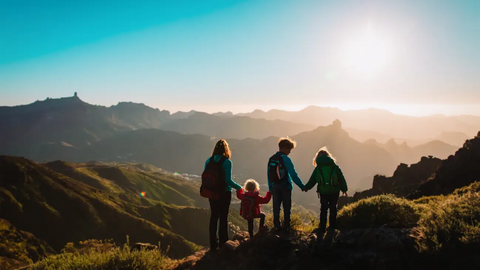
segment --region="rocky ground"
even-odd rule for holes
[[[247,233],[239,233],[231,240],[226,243],[221,249],[214,252],[203,250],[183,260],[176,266],[175,270],[232,269],[390,269],[432,269],[449,269],[449,265],[441,264],[431,264],[434,260],[425,256],[420,256],[415,249],[415,242],[410,229],[383,228],[359,229],[344,231],[331,231],[326,234],[320,243],[316,240],[316,233],[307,234],[299,232],[295,232],[290,235],[277,235],[272,232],[258,234],[250,240]]]

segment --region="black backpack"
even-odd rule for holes
[[[225,190],[225,173],[222,166],[224,161],[227,159],[225,156],[222,156],[220,160],[217,162],[214,161],[214,157],[212,156],[209,161],[202,175],[202,183],[200,189],[200,196],[211,199],[218,199],[221,191]]]
[[[283,158],[281,153],[278,152],[271,157],[270,158],[268,162],[268,179],[273,183],[278,183],[282,182],[283,179],[285,179],[286,173],[286,169],[284,163]]]

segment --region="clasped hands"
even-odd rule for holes
[[[348,196],[348,193],[346,192],[342,192],[343,196],[346,197]],[[307,190],[304,186],[302,189],[303,192],[307,192],[308,190],[308,188]]]

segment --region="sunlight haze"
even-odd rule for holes
[[[210,112],[220,111],[247,112],[256,109],[300,110],[310,105],[337,107],[344,110],[373,107],[407,115],[452,114],[480,114],[480,65],[479,36],[480,22],[478,1],[319,1],[147,1],[134,6],[130,1],[41,2],[20,0],[0,2],[0,106],[26,104],[49,97],[71,96],[75,92],[88,103],[109,106],[124,101],[131,101],[174,112],[194,110]]]

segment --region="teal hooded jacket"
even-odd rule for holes
[[[341,170],[337,164],[335,164],[334,160],[327,156],[318,156],[316,160],[317,165],[313,171],[311,176],[308,182],[305,187],[306,190],[310,190],[317,184],[317,192],[321,194],[334,194],[340,192],[340,191],[344,192],[348,191],[347,183]]]

